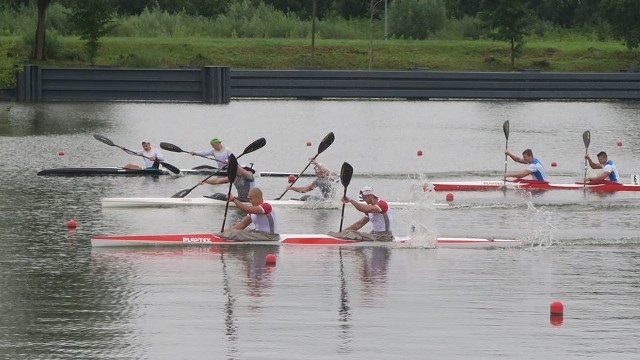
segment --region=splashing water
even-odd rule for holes
[[[523,239],[524,243],[530,244],[533,247],[547,248],[555,244],[554,235],[556,229],[552,222],[554,213],[551,211],[544,211],[536,208],[531,200],[531,194],[527,192],[524,196],[528,197],[526,204],[527,205],[525,218],[528,219],[527,223],[529,231],[527,231],[528,236]]]
[[[409,219],[409,240],[403,244],[403,247],[422,248],[435,248],[437,245],[437,237],[438,235],[435,224],[435,209],[434,205],[435,199],[435,193],[430,183],[424,174],[410,178],[411,182],[410,192],[411,196],[411,205],[404,209],[402,215],[405,219]]]

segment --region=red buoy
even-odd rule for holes
[[[422,150],[418,150],[417,152],[417,156],[422,156],[423,155],[423,151]]]
[[[67,227],[70,229],[75,229],[77,226],[77,221],[73,219],[69,219],[71,220],[67,221]]]
[[[63,150],[60,150],[58,153],[59,156],[64,156],[64,154],[65,154]]]
[[[562,316],[563,314],[563,303],[559,301],[555,301],[550,304],[550,315],[555,316]]]
[[[454,195],[451,193],[447,193],[446,196],[446,201],[450,202],[454,200]]]
[[[619,147],[623,145],[623,141],[619,140],[617,142],[617,146],[619,146]]]
[[[306,144],[306,146],[312,146],[312,142],[311,141],[307,141]]]
[[[270,253],[271,254],[267,254],[265,258],[265,263],[268,265],[275,265],[276,261],[276,257],[275,255]]]
[[[555,162],[551,162],[551,167],[557,167],[557,162],[553,161]]]
[[[291,183],[295,181],[296,180],[296,176],[294,174],[290,174],[288,177],[288,182]]]

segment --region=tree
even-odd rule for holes
[[[94,60],[100,45],[99,39],[107,33],[113,26],[111,25],[115,11],[113,0],[93,0],[90,2],[83,0],[78,0],[71,5],[71,12],[67,14],[72,22],[76,27],[80,34],[80,39],[86,41],[85,45],[85,49],[93,66]]]
[[[50,4],[52,0],[37,0],[37,19],[36,34],[34,50],[33,56],[35,60],[40,61],[46,59],[45,48],[46,26],[47,9]]]
[[[491,39],[508,41],[510,44],[510,51],[511,67],[515,68],[515,59],[521,54],[524,44],[526,36],[530,34],[534,20],[533,12],[527,6],[527,0],[483,0],[481,4],[481,10],[478,14],[484,25],[488,30],[489,28]]]
[[[640,47],[640,22],[637,21],[640,16],[640,1],[636,0],[603,0],[601,4],[602,12],[606,17],[612,28],[613,33],[616,38],[624,40],[625,44],[628,49],[634,49]]]

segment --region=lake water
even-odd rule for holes
[[[141,140],[172,142],[186,150],[207,150],[209,138],[216,136],[239,154],[250,142],[264,136],[267,146],[240,159],[260,171],[300,172],[317,152],[318,142],[331,131],[337,140],[317,158],[338,172],[344,160],[353,165],[355,175],[347,191],[354,197],[361,186],[370,185],[389,201],[445,202],[445,193],[425,194],[414,190],[425,181],[497,180],[504,170],[505,139],[501,123],[510,120],[509,149],[517,154],[530,147],[545,166],[553,182],[574,182],[584,175],[583,131],[591,130],[590,155],[606,150],[626,183],[640,171],[640,133],[637,129],[638,102],[364,101],[235,101],[229,105],[97,103],[93,104],[0,104],[0,147],[3,170],[0,175],[0,358],[5,359],[453,359],[564,359],[579,358],[636,359],[640,349],[640,274],[639,195],[632,193],[597,194],[579,191],[454,193],[451,209],[393,209],[394,233],[406,236],[411,225],[420,224],[441,235],[524,239],[523,248],[482,250],[432,249],[416,246],[344,248],[329,247],[257,246],[91,249],[90,236],[100,234],[211,232],[220,230],[225,208],[183,208],[101,209],[101,197],[166,197],[196,184],[199,177],[40,177],[35,174],[45,168],[125,165],[143,160],[95,140],[92,134],[102,134],[117,144],[138,150]],[[278,209],[281,233],[325,233],[339,228],[339,209],[282,209]],[[267,199],[281,195],[287,179],[262,177],[257,180]],[[183,169],[207,163],[205,159],[165,151],[166,161]],[[563,323],[550,323],[549,304],[556,300],[565,303]],[[199,186],[188,196],[195,197],[228,190],[227,186]],[[277,266],[265,266],[264,257],[271,252],[277,256]],[[358,220],[359,214],[347,207],[345,224]],[[78,220],[78,229],[68,230],[65,223],[70,219]],[[230,208],[227,225],[242,215]],[[509,172],[524,165],[508,162]]]

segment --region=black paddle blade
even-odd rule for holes
[[[253,152],[265,146],[266,144],[266,139],[264,138],[260,138],[247,146],[241,155],[237,156],[239,157],[245,154]]]
[[[322,153],[323,152],[334,142],[335,138],[334,134],[335,133],[331,132],[325,136],[321,142],[318,147],[318,154]]]
[[[589,147],[591,138],[591,135],[589,130],[588,130],[584,132],[582,136],[585,147],[586,150]]]
[[[233,154],[231,154],[228,159],[227,173],[227,177],[229,181],[231,185],[235,180],[237,175],[238,164],[237,159]],[[230,189],[231,191],[231,186]]]
[[[503,124],[503,131],[506,139],[508,140],[509,136],[510,125],[509,124],[509,120],[506,120]]]
[[[188,189],[184,189],[171,196],[171,198],[183,198],[191,192],[197,185],[193,187]]]
[[[345,188],[346,189],[348,187],[352,177],[353,173],[353,168],[349,163],[345,162],[342,165],[340,175],[340,179],[342,184]]]
[[[172,165],[165,162],[160,162],[163,166],[164,167],[171,172],[175,174],[180,174],[181,170],[178,168]]]
[[[116,146],[111,140],[103,136],[98,134],[94,134],[93,137],[97,140],[110,146]]]
[[[161,142],[159,145],[162,149],[173,152],[186,152],[176,145],[169,143],[165,142]]]

